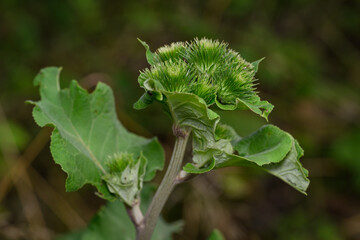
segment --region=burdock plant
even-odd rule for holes
[[[41,101],[32,102],[35,106],[33,113],[35,120],[40,126],[49,125],[54,127],[51,144],[51,151],[54,159],[68,175],[66,190],[75,191],[88,182],[96,187],[100,196],[108,200],[121,200],[123,205],[118,201],[108,204],[90,224],[89,228],[73,235],[68,235],[63,239],[135,239],[142,240],[171,238],[171,234],[179,226],[166,224],[159,218],[162,209],[175,185],[202,173],[229,166],[244,166],[262,169],[279,178],[304,194],[309,184],[308,174],[299,161],[304,151],[291,135],[272,125],[266,125],[248,136],[240,137],[231,126],[221,123],[220,116],[213,110],[217,108],[226,111],[248,109],[267,120],[274,106],[266,101],[261,100],[256,91],[257,81],[255,77],[260,60],[250,63],[245,60],[225,43],[204,38],[186,42],[177,42],[160,48],[153,53],[145,42],[140,41],[146,49],[146,57],[150,67],[140,72],[138,82],[145,92],[134,105],[134,109],[142,109],[155,102],[159,102],[173,123],[173,132],[176,139],[170,162],[164,177],[151,199],[152,188],[143,183],[152,180],[157,170],[162,170],[164,163],[163,150],[156,139],[148,140],[128,132],[116,118],[112,90],[106,85],[100,82],[94,92],[90,94],[73,81],[68,89],[59,89],[59,68],[44,68],[35,79],[35,84],[40,86]],[[190,138],[192,150],[191,161],[185,164],[183,158]],[[217,230],[211,239],[222,239]],[[135,227],[130,226],[129,218]],[[110,224],[111,219],[118,219]]]

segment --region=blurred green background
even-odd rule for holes
[[[164,147],[168,159],[174,140],[171,131],[171,122],[157,105],[143,111],[135,111],[132,106],[142,92],[137,83],[138,72],[147,66],[144,49],[135,38],[147,41],[153,50],[170,42],[191,40],[195,37],[205,37],[223,40],[250,62],[265,56],[258,73],[260,96],[276,106],[268,121],[287,131],[297,138],[306,152],[302,163],[310,172],[311,181],[307,198],[275,178],[262,172],[244,168],[229,168],[208,173],[178,187],[172,195],[164,211],[165,220],[172,221],[183,218],[185,222],[184,230],[175,239],[203,239],[217,226],[229,240],[249,239],[320,240],[360,239],[360,1],[340,0],[317,1],[305,0],[275,0],[269,1],[253,0],[197,0],[104,1],[96,0],[34,1],[0,0],[0,239],[51,239],[57,235],[84,227],[104,202],[94,195],[94,188],[88,186],[75,193],[66,193],[64,187],[65,175],[52,159],[48,147],[50,129],[41,130],[33,121],[31,114],[32,107],[23,103],[27,99],[39,99],[38,90],[32,83],[34,77],[41,68],[54,65],[63,67],[62,87],[67,87],[71,79],[78,79],[83,86],[91,90],[99,80],[105,82],[114,88],[119,118],[128,129],[144,136],[158,136]],[[253,113],[238,111],[220,113],[224,122],[232,124],[241,135],[246,135],[266,123]]]

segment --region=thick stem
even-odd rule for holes
[[[154,196],[145,216],[144,227],[143,229],[139,229],[137,237],[137,240],[150,240],[160,214],[162,209],[174,187],[176,184],[176,178],[181,169],[183,159],[190,131],[186,129],[182,129],[176,127],[175,126],[173,130],[176,137],[176,141],[170,162],[165,175],[161,183]]]

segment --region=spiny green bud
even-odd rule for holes
[[[184,55],[186,49],[186,45],[182,42],[174,42],[176,43],[171,43],[171,45],[166,45],[162,47],[159,48],[156,52],[157,59],[155,59],[159,62],[165,62],[170,60],[175,61],[182,59]]]
[[[133,154],[125,153],[115,153],[114,155],[110,156],[107,165],[109,173],[103,176],[103,180],[105,181],[110,192],[114,194],[118,197],[122,199],[127,205],[132,205],[135,200],[138,196],[142,187],[144,174],[145,174],[146,160],[142,154],[139,158],[134,158]]]
[[[188,85],[191,81],[193,77],[192,76],[185,62],[182,61],[174,62],[171,60],[165,62],[161,62],[155,66],[152,66],[151,69],[146,69],[140,74],[139,79],[140,84],[142,83],[145,87],[146,81],[151,80],[154,84],[155,88],[158,90],[164,90],[172,92],[186,92],[188,89]],[[156,90],[149,87],[146,87],[150,90]]]
[[[255,87],[255,75],[259,61],[257,61],[252,64],[246,61],[236,52],[228,47],[228,44],[214,40],[204,38],[186,42],[178,42],[159,48],[154,54],[150,51],[149,47],[145,42],[141,42],[147,50],[146,54],[151,67],[141,71],[138,80],[139,84],[147,91],[144,95],[134,106],[138,109],[144,108],[151,103],[155,99],[166,104],[165,94],[170,92],[194,94],[203,99],[207,106],[212,106],[215,102],[218,107],[225,110],[244,109],[249,109],[266,118],[273,108],[271,104],[265,101],[261,101],[257,94]]]

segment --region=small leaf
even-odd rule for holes
[[[187,163],[183,168],[183,170],[189,173],[195,174],[199,174],[211,171],[215,166],[215,159],[212,159],[212,160],[208,166],[202,167],[201,168],[197,167],[190,163]]]
[[[213,230],[213,231],[208,239],[209,240],[225,240],[225,239],[221,232],[217,229]]]
[[[149,64],[151,65],[155,64],[155,54],[151,52],[149,45],[144,41],[143,41],[138,38],[138,41],[145,47],[146,51],[146,57]]]
[[[76,81],[72,81],[69,89],[60,89],[59,80],[60,68],[50,67],[42,70],[37,76],[33,82],[40,87],[41,100],[37,102],[30,102],[35,105],[33,112],[34,118],[38,125],[42,127],[48,125],[55,127],[51,139],[51,152],[56,163],[60,164],[62,168],[68,175],[65,188],[69,191],[76,191],[87,183],[94,185],[102,196],[107,199],[112,199],[115,197],[109,191],[101,178],[110,172],[106,164],[109,157],[116,153],[126,152],[134,154],[135,159],[139,157],[141,152],[148,161],[146,169],[145,181],[151,180],[154,176],[156,171],[163,169],[164,159],[164,154],[161,146],[156,139],[149,140],[131,133],[126,130],[117,119],[113,94],[110,88],[103,83],[99,83],[94,91],[90,94],[78,85]]]
[[[138,110],[143,109],[144,109],[150,105],[151,105],[154,100],[149,94],[150,93],[144,93],[139,100],[135,103],[134,104],[134,109]]]
[[[274,107],[272,104],[267,101],[261,101],[259,97],[257,95],[253,95],[250,99],[243,100],[241,99],[237,99],[237,108],[242,109],[247,108],[264,118],[268,121],[268,117]]]
[[[263,61],[265,58],[264,57],[260,59],[251,63],[254,68],[255,74],[258,70],[258,67],[261,61]]]
[[[274,107],[272,104],[267,101],[263,101],[256,95],[252,95],[252,96],[245,99],[243,99],[237,98],[235,104],[224,104],[220,103],[216,98],[215,102],[218,107],[223,110],[247,109],[248,109],[259,115],[267,120],[269,115],[273,109]]]

